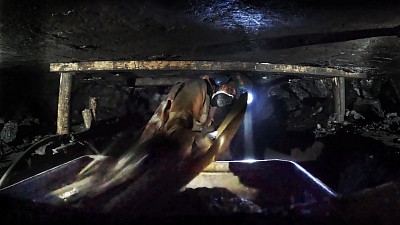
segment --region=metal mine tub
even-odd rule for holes
[[[335,196],[334,192],[298,164],[290,161],[278,160],[263,160],[253,161],[246,160],[242,161],[219,161],[211,163],[208,167],[182,189],[203,187],[210,188],[220,187],[227,189],[240,197],[254,202],[265,209],[272,209],[282,207],[294,209],[303,214],[313,214],[322,215],[329,211],[328,200]],[[64,205],[62,203],[72,196],[78,193],[80,188],[87,184],[86,180],[74,183],[77,174],[86,166],[95,160],[104,161],[107,157],[91,155],[87,155],[68,162],[11,185],[0,190],[0,195],[36,203],[43,203],[56,206]]]

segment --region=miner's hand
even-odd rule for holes
[[[201,133],[196,134],[194,138],[194,142],[192,148],[192,153],[196,156],[203,154],[210,148],[213,142],[209,135],[205,132],[201,132]]]
[[[201,134],[202,133],[204,135],[206,135],[215,131],[215,129],[216,131],[215,126],[211,125],[210,126],[202,128]]]

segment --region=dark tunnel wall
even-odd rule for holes
[[[56,74],[49,74],[47,67],[48,65],[35,64],[33,65],[25,65],[23,66],[0,68],[0,86],[1,84],[0,93],[0,115],[6,120],[15,120],[20,121],[28,115],[30,115],[40,119],[47,126],[54,126],[54,120],[56,115],[58,95],[58,90],[59,76]]]
[[[28,62],[56,62],[91,60],[152,59],[232,60],[317,65],[381,74],[395,74],[399,71],[391,65],[399,60],[398,53],[399,41],[397,37],[398,29],[388,29],[399,25],[399,3],[394,1],[387,2],[343,1],[278,1],[274,0],[266,1],[215,0],[205,1],[155,1],[56,1],[42,0],[33,2],[25,0],[17,1],[1,0],[0,48],[2,53],[1,65],[24,64]]]

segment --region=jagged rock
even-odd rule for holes
[[[373,99],[374,97],[371,91],[372,91],[373,83],[373,79],[363,79],[358,82],[360,82],[361,90],[362,95],[364,98]]]
[[[285,103],[286,110],[289,112],[296,110],[301,103],[297,100],[299,99],[292,98],[290,98],[286,100]]]
[[[371,112],[376,116],[380,117],[384,117],[384,111],[382,110],[381,105],[379,100],[369,99],[364,99],[360,97],[358,97],[353,106],[353,109],[356,111],[366,115],[369,114],[371,114]]]
[[[364,119],[366,118],[359,113],[354,110],[350,110],[352,111],[347,111],[345,115],[346,117],[350,117],[356,120],[363,119]]]
[[[45,155],[46,153],[46,151],[47,147],[53,144],[53,142],[50,142],[46,144],[42,146],[41,146],[34,151],[35,152],[31,154],[33,155]]]
[[[397,113],[388,113],[387,115],[386,113],[386,118],[395,117],[399,116],[398,115]]]
[[[351,82],[353,89],[357,94],[359,96],[361,96],[361,94],[358,80],[352,80]]]
[[[380,91],[378,96],[381,103],[382,107],[385,111],[396,112],[400,112],[400,88],[399,90],[400,85],[400,81],[395,79],[389,79],[384,83],[383,83]]]
[[[287,120],[286,118],[287,128],[289,130],[295,130],[299,131],[303,130],[312,130],[317,124],[318,123],[324,123],[325,120],[326,122],[327,117],[325,114],[321,113],[323,109],[319,108],[315,109],[316,108],[305,105],[299,105],[302,107],[299,109],[294,111],[289,114]]]
[[[263,76],[259,79],[257,79],[256,83],[258,83],[263,85],[268,84],[266,85],[271,85],[271,84],[273,85],[282,81],[282,80],[286,80],[285,76],[280,75],[276,75],[270,76],[266,75],[268,76]]]
[[[379,122],[377,127],[379,128],[377,129],[384,130],[393,132],[397,132],[400,126],[400,117],[396,115],[398,114],[396,113],[388,113],[383,121]]]
[[[71,126],[71,131],[74,133],[80,133],[86,131],[87,129],[84,124],[81,124],[77,125]]]
[[[19,126],[31,126],[33,124],[40,124],[39,119],[37,118],[35,118],[30,115],[26,116],[18,125]]]
[[[126,115],[127,113],[128,98],[129,98],[128,94],[123,90],[119,87],[109,87],[102,91],[101,96],[99,94],[98,106],[97,110],[98,114],[98,119],[103,120],[116,117],[121,117]]]
[[[292,91],[296,94],[297,98],[300,98],[298,99],[303,100],[305,98],[306,98],[310,97],[309,93],[303,89],[300,83],[301,83],[299,79],[291,79],[289,82],[289,86]]]
[[[260,213],[263,211],[259,206],[248,200],[243,199],[232,193],[226,189],[222,188],[202,188],[190,189],[190,188],[180,193],[173,199],[174,205],[176,205],[176,208],[169,206],[168,211],[173,214],[188,215],[199,215],[203,214],[210,215],[224,215],[236,213]]]
[[[324,98],[331,97],[332,95],[332,85],[331,81],[324,79],[317,80],[297,79],[290,79],[289,82],[289,87],[296,95],[300,100],[311,97],[316,98]]]
[[[281,86],[280,85],[276,85],[269,88],[268,95],[268,97],[276,96],[279,99],[286,99],[290,98],[290,94],[287,91],[283,90]]]
[[[353,114],[354,119],[358,120],[358,119],[362,118],[365,119],[362,115],[356,112]]]
[[[323,111],[323,107],[321,106],[316,110],[315,111],[312,115],[314,116],[322,112]]]
[[[338,129],[341,125],[335,121],[335,116],[331,115],[328,119],[325,126],[324,126],[319,123],[317,123],[313,132],[316,138],[323,137],[329,135],[335,134]],[[343,125],[345,125],[344,123]]]
[[[84,121],[83,120],[81,112],[85,109],[89,109],[89,97],[98,97],[96,115],[96,119],[101,120],[105,120],[113,118],[126,116],[129,112],[129,103],[130,97],[133,92],[133,88],[127,86],[128,79],[118,73],[116,74],[109,73],[103,72],[105,73],[83,74],[75,79],[71,95],[72,101],[72,108],[71,121],[73,125],[80,124]]]
[[[395,123],[399,123],[400,121],[400,117],[398,116],[393,117],[387,118],[383,121],[386,123],[390,124]]]
[[[18,128],[18,126],[16,122],[14,122],[10,121],[10,122],[5,123],[3,128],[1,132],[0,131],[0,136],[2,140],[6,143],[9,143],[15,140],[17,136]]]
[[[155,87],[147,87],[145,88],[139,88],[135,89],[134,94],[130,96],[129,103],[129,110],[130,112],[134,112],[141,116],[146,121],[152,116],[154,112],[162,101],[166,99],[167,95],[166,96],[167,90],[168,89],[163,89]]]
[[[326,98],[331,96],[332,94],[332,90],[331,92],[332,86],[332,82],[325,79],[321,79],[315,80],[316,79],[313,80],[302,80],[300,83],[304,90],[305,90],[309,93],[311,97]]]
[[[372,93],[374,97],[378,98],[381,91],[382,91],[383,85],[383,84],[386,80],[386,78],[384,77],[373,77],[372,80],[373,78],[373,83],[371,93]]]

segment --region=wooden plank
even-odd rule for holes
[[[72,80],[73,74],[71,73],[62,73],[61,72],[60,77],[59,95],[58,104],[57,127],[57,133],[60,134],[68,134],[70,131],[69,123],[70,105],[70,101],[72,85]]]
[[[90,97],[89,100],[89,108],[91,111],[93,118],[94,121],[97,121],[97,109],[98,101],[98,97]]]
[[[335,108],[336,120],[338,123],[342,123],[344,122],[345,110],[345,81],[343,77],[336,77],[334,78],[333,79],[333,85]]]
[[[90,109],[85,109],[82,111],[82,115],[84,123],[86,129],[90,129],[90,128],[92,124],[93,118],[92,113]]]
[[[310,75],[330,77],[364,78],[366,78],[366,74],[362,73],[351,73],[340,70],[329,68],[281,64],[276,64],[253,62],[227,62],[205,61],[94,61],[90,62],[58,63],[50,63],[50,72],[66,72],[89,71],[121,71],[144,70],[185,70],[208,71],[243,71],[262,72],[283,74],[304,75]]]

